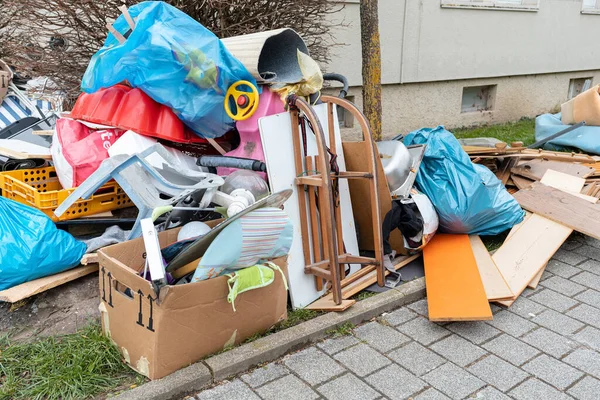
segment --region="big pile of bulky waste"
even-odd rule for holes
[[[595,209],[600,190],[596,157],[580,153],[541,150],[489,140],[463,145],[443,127],[419,130],[392,140],[374,143],[364,115],[344,97],[349,88],[343,75],[322,73],[299,34],[286,28],[220,40],[199,23],[167,3],[150,1],[131,6],[111,25],[104,46],[92,57],[81,83],[82,92],[70,111],[63,112],[60,94],[48,79],[38,78],[24,83],[2,62],[3,100],[0,110],[0,301],[16,302],[91,273],[97,273],[102,327],[123,353],[124,362],[153,380],[262,332],[286,318],[288,307],[341,312],[354,304],[360,291],[392,289],[409,280],[408,266],[424,269],[429,301],[429,318],[438,321],[491,319],[490,301],[510,306],[527,286],[535,287],[549,259],[574,229],[600,239]],[[540,144],[567,145],[598,153],[591,113],[599,114],[588,102],[599,98],[597,86],[566,105],[562,116],[539,116]],[[351,115],[362,133],[362,141],[343,141],[339,116],[343,113]],[[479,236],[496,235],[511,230],[503,245],[491,256]],[[336,81],[344,86],[338,95],[334,87],[322,93],[323,81]]]

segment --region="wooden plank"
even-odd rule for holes
[[[584,179],[576,177],[563,173],[552,170],[548,170],[542,178],[542,182],[547,185],[552,186],[560,190],[577,192],[581,190],[585,181]],[[534,289],[536,288],[546,267],[547,263],[545,263],[533,277],[527,285],[527,287]],[[593,197],[581,195],[578,193],[572,193],[576,196],[582,196],[588,201],[593,203],[596,201]],[[499,303],[508,306],[512,305],[512,301],[510,302],[501,302]],[[557,228],[557,231],[566,231],[561,228]],[[511,236],[512,230],[507,239],[508,240]]]
[[[52,159],[49,146],[48,148],[20,140],[12,139],[0,139],[0,154],[13,158],[18,159],[39,158],[48,160]]]
[[[585,163],[592,160],[591,156],[583,154],[553,152],[545,151],[541,152],[529,150],[523,150],[523,152],[512,154],[487,154],[469,155],[470,158],[477,159],[491,159],[513,157],[519,157],[523,159],[543,159],[560,161]]]
[[[366,275],[362,278],[355,281],[342,289],[342,298],[347,299],[360,292],[361,291],[377,282],[377,272],[376,270]],[[421,254],[415,254],[417,255],[397,257],[393,262],[393,265],[396,271],[397,270],[407,265],[421,256]],[[385,270],[385,276],[389,275],[389,271]]]
[[[527,219],[533,215],[533,214],[527,211],[526,212],[526,216],[522,222],[514,226],[513,227],[509,233],[505,241],[509,239],[523,224]],[[533,289],[535,289],[540,280],[544,270],[545,270],[546,266],[544,266],[540,272],[536,275],[528,285],[527,287]],[[513,298],[513,302],[515,298]]]
[[[585,185],[585,179],[581,178],[573,179],[567,174],[552,170],[548,170],[541,180],[542,183],[573,195],[580,198],[595,204],[598,200],[594,197],[579,193],[582,189],[582,185]]]
[[[600,240],[600,207],[576,196],[536,182],[530,189],[521,190],[514,195],[515,198],[523,208],[533,212],[579,232]]]
[[[467,154],[472,155],[492,154],[497,155],[513,154],[522,152],[525,148],[513,148],[507,147],[503,149],[479,146],[475,146],[463,145],[462,148]]]
[[[543,274],[547,266],[547,264],[542,267],[542,268],[535,277],[531,280],[527,286],[528,288],[532,289],[536,289]]]
[[[570,192],[580,193],[580,192],[585,184],[585,179],[579,177],[575,177],[558,171],[552,170],[548,170],[544,175],[540,181],[543,185],[551,186],[559,190]]]
[[[585,178],[591,175],[595,172],[595,168],[587,167],[583,165],[570,162],[564,162],[539,159],[534,159],[521,164],[511,169],[511,173],[535,180],[541,180],[545,176],[546,171],[551,170],[578,177]]]
[[[370,286],[377,283],[377,272],[375,266],[366,266],[355,274],[360,274],[365,271],[368,273],[362,275],[359,279],[354,279],[352,275],[344,280],[349,283],[342,288],[342,298],[346,300]],[[421,253],[410,256],[402,256],[395,258],[392,262],[393,267],[397,270],[407,265],[421,256]],[[332,294],[329,293],[320,299],[327,299],[322,304],[334,304]],[[386,269],[385,273],[386,277],[389,273]]]
[[[481,239],[478,235],[469,235],[471,246],[485,291],[488,301],[510,298],[513,298],[514,296],[504,278],[494,263],[489,253]]]
[[[343,311],[347,309],[357,302],[354,300],[342,300],[341,304],[338,305],[334,302],[332,297],[325,296],[319,299],[305,307],[305,309],[323,311],[332,311],[339,312]]]
[[[528,284],[542,269],[570,234],[573,230],[533,213],[514,234],[493,254],[492,258],[515,296],[520,295]]]
[[[451,321],[492,320],[492,314],[468,235],[436,234],[424,249],[424,256],[425,274],[429,316],[430,321]]]
[[[95,263],[90,265],[77,267],[61,273],[38,279],[24,283],[2,291],[0,291],[0,301],[13,303],[43,292],[69,282],[86,275],[98,271],[98,264]]]
[[[84,255],[80,261],[80,264],[86,266],[84,265],[93,264],[98,264],[99,262],[99,258],[97,253],[87,253],[89,254],[84,254]]]
[[[511,170],[516,166],[519,161],[519,158],[508,158],[503,161],[499,170],[496,174],[497,178],[501,180],[502,184],[506,186],[510,178],[511,174]]]
[[[33,130],[31,133],[35,135],[42,136],[51,136],[54,134],[54,130]]]
[[[517,175],[512,175],[511,178],[516,187],[520,190],[525,188],[530,187],[533,182],[533,181],[522,177]]]

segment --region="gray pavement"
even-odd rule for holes
[[[576,233],[564,244],[551,261],[536,291],[528,289],[509,309],[493,306],[494,320],[486,322],[431,323],[427,318],[427,300],[421,300],[386,314],[356,328],[349,335],[333,337],[197,394],[193,397],[199,400],[320,399],[343,400],[394,399],[487,399],[492,400],[509,399],[524,400],[569,399],[600,400],[600,241]]]

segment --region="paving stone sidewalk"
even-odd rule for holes
[[[427,300],[422,300],[381,316],[375,320],[355,328],[352,334],[331,338],[195,395],[198,400],[320,399],[343,400],[406,399],[422,400],[453,399],[499,399],[533,400],[569,399],[600,400],[600,241],[575,233],[562,247],[550,262],[537,289],[528,289],[509,309],[493,306],[494,321],[432,324],[427,318]]]

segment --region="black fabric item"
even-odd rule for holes
[[[15,159],[9,158],[5,160],[4,158],[0,158],[0,171],[10,171],[24,169],[31,169],[35,168],[48,166],[47,160],[34,158],[32,159]]]
[[[412,203],[404,204],[399,201],[392,201],[392,208],[386,215],[383,222],[382,230],[384,249],[384,254],[390,254],[392,250],[389,240],[390,235],[393,230],[397,228],[402,232],[403,236],[407,238],[416,236],[424,229],[424,222],[416,204]]]

